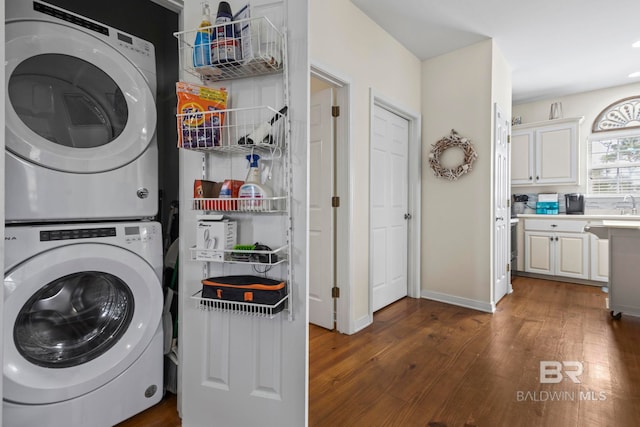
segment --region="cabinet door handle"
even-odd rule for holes
[[[540,179],[539,176],[536,176],[536,180],[539,180]]]
[[[560,240],[559,239],[556,235],[555,240],[556,241]]]
[[[554,228],[558,226],[557,224],[551,224],[551,227],[555,227]]]
[[[529,180],[532,180],[534,178],[531,176],[530,175]]]
[[[550,238],[551,243],[552,242],[553,242],[554,239],[552,235]]]

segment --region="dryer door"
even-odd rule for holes
[[[25,261],[5,275],[4,323],[5,327],[4,358],[4,400],[28,404],[44,404],[75,398],[100,387],[125,371],[145,350],[160,325],[163,298],[160,280],[147,262],[131,252],[111,245],[92,243],[78,243],[49,250]]]
[[[134,160],[146,150],[154,137],[156,125],[155,101],[149,85],[135,65],[110,45],[96,36],[62,24],[36,21],[18,21],[6,23],[5,70],[7,94],[6,101],[6,148],[21,157],[40,166],[56,170],[75,173],[95,173],[116,169]]]

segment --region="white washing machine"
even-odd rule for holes
[[[50,427],[111,426],[159,402],[163,393],[163,337],[161,321],[163,302],[162,283],[162,236],[160,223],[139,221],[135,222],[62,225],[6,226],[5,238],[3,402],[3,425],[9,427],[31,427],[39,425]]]
[[[6,124],[6,215],[5,222],[28,222],[150,218],[156,215],[158,208],[158,149],[156,139],[156,72],[154,47],[151,43],[102,24],[40,1],[26,0],[6,0],[5,54]]]

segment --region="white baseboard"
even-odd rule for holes
[[[421,297],[427,299],[450,304],[463,307],[477,310],[485,312],[492,313],[495,311],[495,305],[487,302],[469,299],[452,295],[423,290],[421,292]]]

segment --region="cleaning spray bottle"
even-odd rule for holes
[[[194,43],[193,54],[193,67],[200,67],[208,65],[211,65],[211,51],[212,31],[209,4],[203,1],[202,6],[202,19],[197,31]]]
[[[250,167],[245,183],[240,187],[238,195],[239,198],[268,198],[272,197],[271,189],[261,183],[261,174],[258,161],[259,163],[260,156],[256,154],[250,154],[245,157],[249,161]]]

